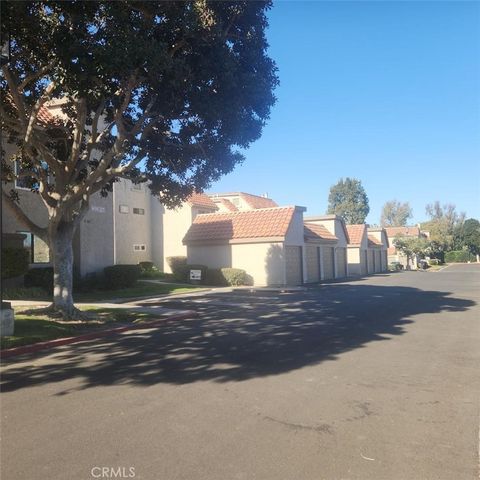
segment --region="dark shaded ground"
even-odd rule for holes
[[[199,318],[186,321],[168,323],[159,330],[139,331],[127,336],[117,336],[106,342],[80,344],[59,354],[60,364],[39,365],[24,372],[23,367],[10,369],[2,375],[1,384],[3,392],[78,376],[84,380],[81,388],[117,384],[149,385],[161,382],[181,384],[203,380],[229,381],[278,374],[333,358],[342,353],[374,341],[388,341],[390,335],[403,335],[406,326],[416,315],[446,311],[461,312],[474,305],[474,301],[450,296],[450,292],[432,291],[409,287],[349,283],[312,287],[307,292],[279,294],[268,292],[207,295],[193,300],[160,302],[168,308],[193,309],[199,312]],[[106,354],[103,361],[85,369],[83,362],[91,354]]]
[[[436,273],[407,272],[315,287],[305,292],[279,295],[266,292],[204,295],[184,301],[162,302],[167,307],[199,310],[200,318],[144,331],[133,331],[105,340],[62,347],[45,354],[17,358],[2,367],[2,480],[89,479],[94,466],[135,467],[136,479],[155,480],[169,479],[222,480],[227,478],[287,480],[350,479],[368,480],[441,479],[473,479],[478,477],[479,305],[480,267],[466,264]]]

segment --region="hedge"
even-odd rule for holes
[[[3,279],[14,278],[23,275],[28,271],[29,263],[29,253],[25,248],[11,247],[7,247],[1,250],[1,278]]]
[[[469,261],[476,261],[476,259],[474,255],[473,255],[469,252],[465,250],[460,250],[456,251],[451,251],[446,253],[445,256],[445,262],[450,263],[465,263]]]
[[[171,256],[166,258],[167,263],[169,266],[171,270],[174,275],[181,272],[180,271],[187,265],[187,257],[185,256]]]
[[[106,283],[105,287],[109,289],[126,288],[134,285],[140,277],[141,273],[141,269],[139,265],[114,265],[104,268],[105,283]]]
[[[210,285],[231,286],[252,285],[253,282],[251,277],[247,273],[244,269],[230,268],[221,268],[219,269],[208,269],[206,279],[206,283]]]
[[[54,275],[52,267],[41,267],[31,269],[26,273],[24,281],[25,287],[39,287],[45,289],[49,294],[53,293],[53,279]]]
[[[141,271],[142,274],[152,272],[154,269],[154,263],[149,261],[142,261],[144,262],[139,262],[139,264]]]

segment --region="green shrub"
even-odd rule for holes
[[[126,288],[134,285],[140,277],[141,270],[139,265],[112,265],[114,266],[104,267],[105,285],[106,288],[111,289]]]
[[[139,264],[141,271],[142,274],[154,271],[154,269],[155,267],[153,262],[145,261],[143,262],[139,262]]]
[[[221,268],[221,272],[226,281],[228,285],[234,286],[249,285],[251,284],[251,278],[245,270],[234,268]]]
[[[25,274],[24,283],[25,287],[39,287],[45,290],[49,293],[53,293],[53,276],[54,276],[52,267],[40,267],[31,269]]]
[[[215,286],[227,286],[228,284],[225,277],[224,276],[221,269],[214,269],[208,268],[206,275],[205,283],[208,285]]]
[[[178,282],[186,283],[190,282],[190,270],[201,270],[201,279],[200,283],[206,283],[206,277],[208,269],[205,265],[200,265],[194,264],[190,265],[184,264],[186,265],[181,265],[177,267],[176,272],[174,272],[174,279]]]
[[[247,274],[245,270],[234,268],[221,268],[219,269],[208,269],[206,276],[206,282],[208,285],[223,286],[230,286],[253,285],[253,279]]]
[[[391,263],[390,263],[388,268],[389,268],[390,271],[398,271],[403,270],[403,265],[399,262],[393,262]]]
[[[176,275],[181,270],[187,265],[187,257],[185,256],[171,256],[166,258],[167,263],[169,266],[173,274]]]
[[[459,250],[457,251],[451,251],[446,253],[445,256],[445,262],[448,263],[465,263],[469,261],[475,261],[475,256],[473,255],[469,252],[465,250]]]
[[[1,250],[1,278],[5,279],[17,277],[24,274],[28,271],[29,263],[29,252],[23,248],[7,247]]]
[[[432,258],[428,260],[428,264],[431,266],[437,266],[441,264],[441,261],[439,259],[435,258]]]
[[[18,287],[16,288],[8,288],[3,291],[3,298],[10,300],[44,300],[47,295],[48,295],[44,288],[36,287],[31,287],[27,288],[23,287]]]

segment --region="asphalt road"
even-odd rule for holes
[[[11,361],[3,366],[1,405],[2,425],[1,480],[82,480],[96,478],[130,478],[150,480],[220,480],[243,479],[302,480],[340,479],[391,480],[431,479],[472,480],[479,476],[480,265],[453,266],[436,273],[414,272],[380,275],[362,280],[319,286],[297,294],[246,293],[206,295],[186,301],[165,302],[165,306],[197,309],[201,318],[142,331],[131,331],[113,338],[62,347],[53,351]]]

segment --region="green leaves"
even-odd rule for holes
[[[102,158],[108,158],[109,171],[134,161],[149,179],[152,191],[169,202],[178,202],[194,189],[201,190],[243,161],[238,147],[245,149],[259,138],[275,101],[274,90],[278,83],[275,64],[267,55],[265,32],[267,21],[265,13],[271,2],[202,1],[193,2],[157,1],[88,2],[56,1],[2,2],[2,32],[8,31],[12,39],[12,61],[7,68],[19,82],[32,78],[22,91],[27,117],[50,81],[55,82],[54,99],[69,100],[61,110],[71,121],[66,124],[62,139],[57,128],[45,131],[54,145],[62,144],[68,150],[57,160],[63,166],[72,148],[78,149],[78,158],[87,160],[70,181],[81,185],[91,173],[102,166]],[[113,121],[112,133],[103,135],[95,147],[101,157],[92,162],[88,146],[96,111],[102,103],[99,131]],[[88,110],[82,144],[75,147],[73,139],[78,112],[72,107],[78,99],[85,99]],[[122,136],[121,149],[114,145],[117,136]],[[98,180],[107,183],[112,179],[102,175]],[[2,89],[7,91],[11,88],[1,79]],[[111,161],[108,154],[116,149]]]
[[[329,196],[328,214],[335,214],[343,218],[347,224],[360,224],[364,223],[369,212],[369,204],[367,195],[360,180],[348,178],[342,179],[336,184],[331,187]]]

